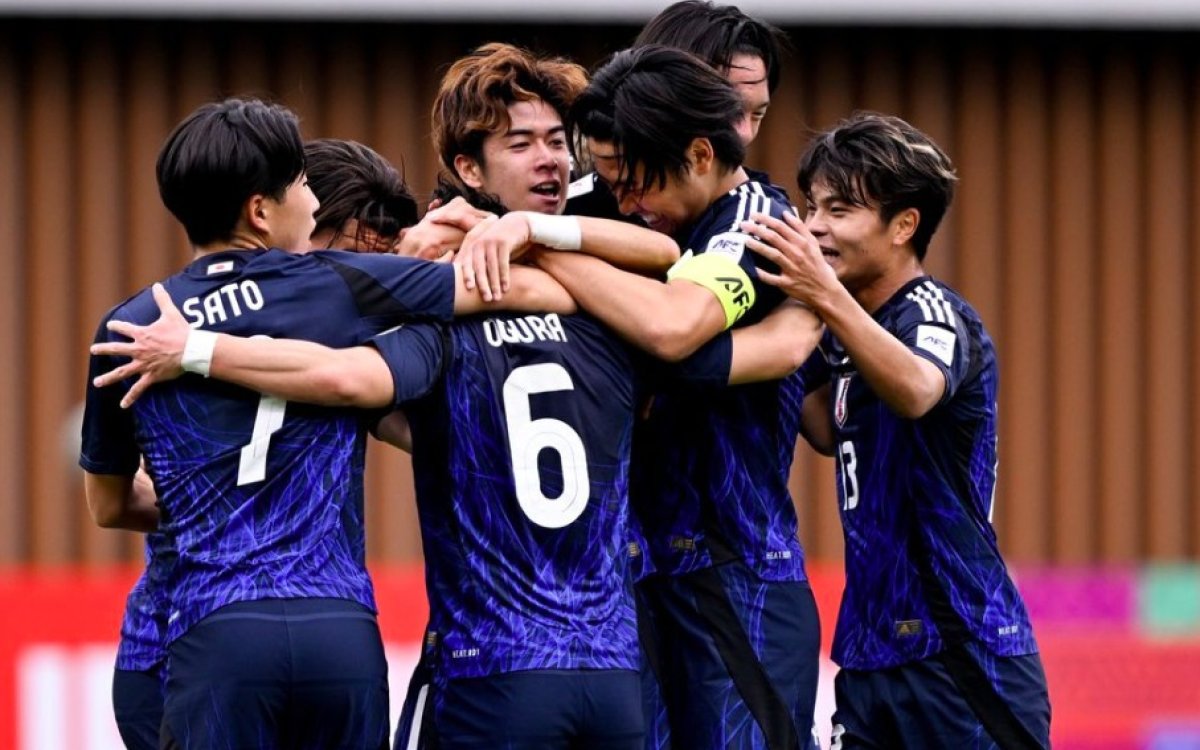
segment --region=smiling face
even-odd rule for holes
[[[509,123],[506,131],[489,135],[484,139],[481,162],[460,154],[454,163],[460,177],[468,186],[494,196],[509,210],[525,210],[551,214],[561,213],[565,205],[569,175],[569,158],[565,129],[561,119],[553,108],[540,100],[513,103],[507,107]]]
[[[664,185],[653,184],[644,190],[626,187],[627,180],[620,173],[619,155],[615,146],[610,142],[600,141],[589,137],[586,142],[596,174],[611,190],[623,215],[636,215],[651,229],[674,237],[692,224],[704,211],[711,201],[708,189],[703,178],[712,169],[711,164],[696,164],[693,160],[692,168],[680,176],[668,174]],[[642,185],[644,170],[639,164],[634,171],[632,184]]]
[[[844,286],[870,311],[875,301],[873,290],[890,290],[898,279],[910,277],[920,267],[910,243],[918,218],[914,209],[904,209],[888,222],[883,221],[877,205],[855,205],[843,196],[835,194],[823,180],[813,181],[807,200],[806,226],[818,241],[824,256]]]
[[[756,137],[770,104],[770,93],[766,68],[762,57],[741,53],[732,55],[729,67],[725,72],[726,77],[743,100],[743,114],[736,125],[736,129],[744,144],[750,144]]]

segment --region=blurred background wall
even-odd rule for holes
[[[785,23],[795,48],[748,164],[766,170],[797,199],[793,169],[810,133],[860,108],[899,114],[937,138],[959,165],[960,193],[930,252],[927,266],[973,301],[996,339],[1002,368],[1000,478],[994,523],[1035,617],[1056,705],[1056,745],[1061,748],[1200,748],[1200,500],[1200,297],[1200,127],[1200,22],[1138,24],[1138,4],[1125,3],[1122,23],[930,25],[892,15],[873,24]],[[553,25],[500,18],[440,23],[387,20],[218,20],[4,15],[0,0],[0,430],[0,728],[25,726],[21,747],[49,748],[61,725],[43,707],[69,693],[76,678],[101,683],[111,666],[111,643],[94,652],[66,646],[30,663],[29,644],[115,642],[120,605],[142,555],[137,536],[93,528],[84,505],[76,448],[88,344],[105,309],[190,260],[184,235],[159,202],[152,169],[159,146],[173,125],[201,102],[229,95],[255,95],[280,101],[300,113],[305,136],[360,139],[400,166],[419,197],[428,195],[437,173],[428,138],[428,107],[443,66],[481,42],[503,40],[574,57],[589,67],[628,43],[663,2],[651,2],[625,20]],[[420,541],[406,456],[373,444],[368,479],[369,552],[381,595],[385,636],[407,642],[420,636]],[[840,590],[841,537],[830,462],[799,446],[792,484],[828,637]],[[111,737],[101,686],[94,720],[104,730],[74,729],[62,747],[109,747],[69,737]]]

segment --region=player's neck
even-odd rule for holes
[[[720,176],[716,183],[715,191],[712,197],[714,201],[721,196],[733,190],[742,184],[748,181],[749,177],[744,168],[740,166]]]
[[[855,290],[853,296],[860,306],[870,314],[874,314],[877,310],[889,301],[900,289],[913,280],[925,275],[925,271],[915,257],[877,278],[868,284]]]
[[[243,250],[252,250],[267,249],[268,245],[259,237],[250,233],[240,231],[236,231],[229,238],[220,240],[204,245],[193,245],[194,258],[198,258],[216,253]]]

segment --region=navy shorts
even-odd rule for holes
[[[386,659],[375,615],[360,605],[344,599],[313,599],[242,601],[216,610],[171,644],[161,747],[166,748],[309,748],[354,750],[387,748],[389,715]]]
[[[531,670],[475,678],[438,681],[434,691],[434,714],[438,747],[443,750],[644,750],[644,732],[639,674],[629,670]]]
[[[836,710],[833,717],[832,750],[867,748],[896,749],[953,748],[965,750],[1043,750],[1049,747],[1050,708],[1046,681],[1039,656],[996,657],[974,641],[917,662],[880,670],[840,670],[835,679]]]
[[[115,718],[120,736],[127,750],[156,750],[159,745],[159,737],[163,714],[164,698],[165,662],[160,662],[152,668],[140,671],[116,669],[113,676],[112,695]]]
[[[807,582],[764,581],[740,560],[678,576],[650,576],[639,583],[641,638],[648,668],[656,679],[669,726],[670,746],[701,750],[735,748],[785,750],[816,748],[812,721],[819,674],[820,625],[814,598]],[[650,705],[646,708],[654,748],[668,746],[652,718],[660,712]]]
[[[410,679],[399,717],[393,741],[393,750],[431,750],[437,747],[433,734],[431,693],[433,676],[430,664],[431,654],[423,647],[421,655]]]

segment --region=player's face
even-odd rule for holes
[[[264,200],[271,206],[269,231],[270,235],[268,239],[270,246],[291,252],[306,252],[310,247],[310,238],[316,225],[314,214],[319,206],[319,202],[309,187],[306,176],[302,173],[299,178],[288,187],[280,202],[268,197]]]
[[[601,180],[609,186],[623,215],[637,215],[649,228],[674,237],[697,219],[708,206],[709,197],[693,172],[689,171],[680,177],[668,175],[665,185],[653,184],[644,191],[624,187],[624,175],[619,174],[618,152],[612,143],[587,138],[587,144],[595,171]],[[633,184],[641,185],[644,171],[639,164],[634,170]]]
[[[867,287],[888,274],[888,270],[895,264],[898,254],[893,245],[891,227],[883,221],[876,206],[859,206],[834,193],[822,181],[815,181],[807,198],[806,226],[819,242],[825,259],[834,270],[838,278],[852,294]]]
[[[743,114],[736,127],[737,132],[744,144],[750,144],[756,137],[770,104],[770,96],[765,65],[761,57],[739,53],[731,57],[726,77],[743,99]]]
[[[565,131],[561,118],[552,107],[539,99],[528,102],[518,102],[508,106],[509,127],[506,132],[489,135],[483,143],[483,159],[473,183],[470,175],[464,175],[464,180],[473,187],[498,197],[501,203],[510,210],[525,210],[553,214],[561,213],[565,205],[569,178],[569,156]]]

